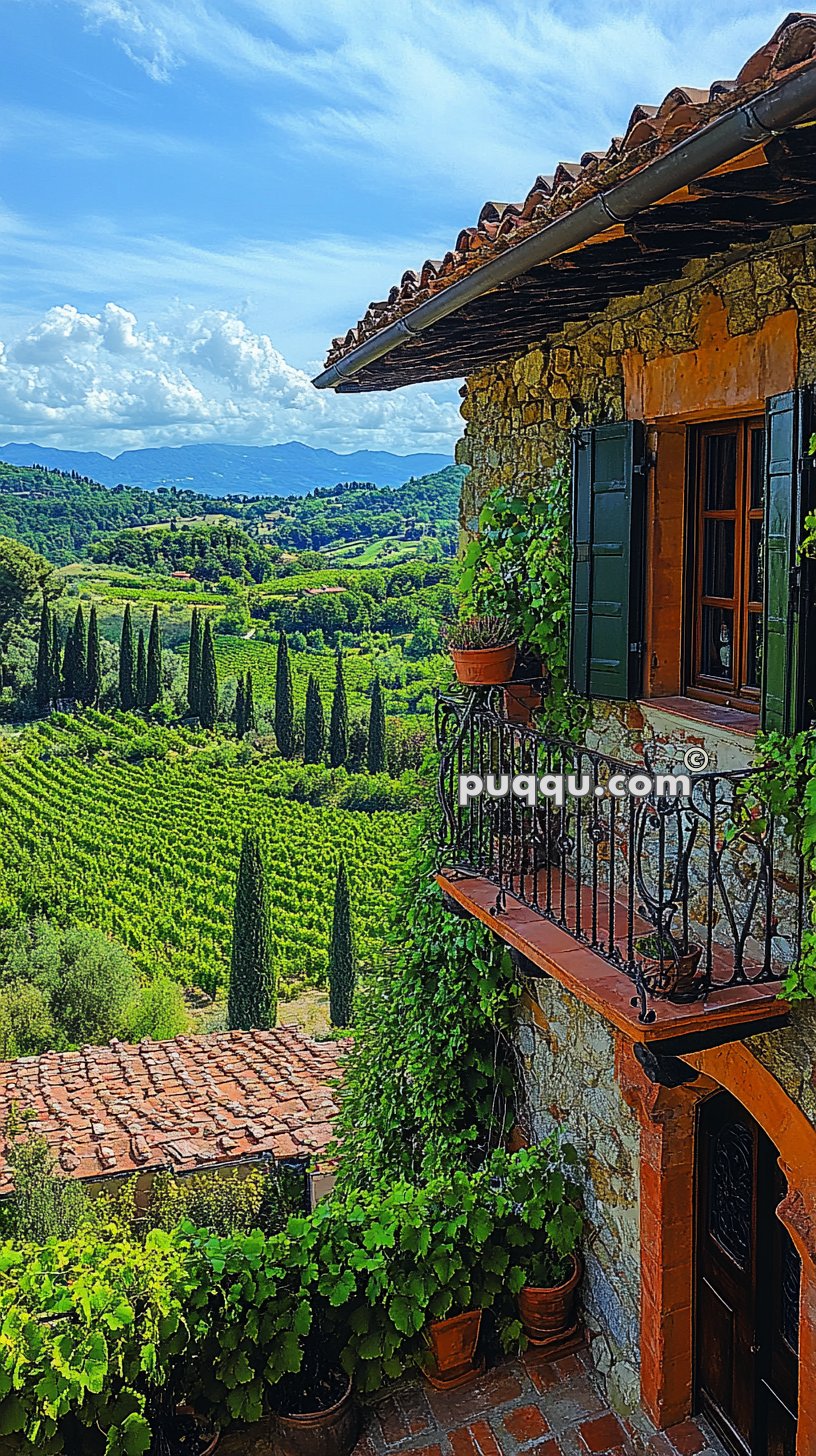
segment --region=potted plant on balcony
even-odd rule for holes
[[[634,949],[639,962],[640,972],[645,988],[652,996],[677,999],[694,999],[698,989],[698,969],[703,947],[694,943],[688,943],[684,951],[667,935],[654,932],[635,940]]]
[[[462,685],[471,687],[500,685],[511,680],[516,660],[517,646],[516,635],[508,620],[502,617],[473,615],[443,628],[443,639],[452,659],[458,680]]]

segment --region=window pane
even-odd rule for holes
[[[704,523],[703,568],[703,592],[705,596],[732,599],[734,595],[734,558],[735,526],[734,522],[708,518]]]
[[[761,603],[763,596],[763,553],[762,549],[763,531],[763,522],[759,520],[750,521],[749,532],[749,580],[748,597],[749,601]]]
[[[701,619],[701,672],[708,677],[730,680],[732,675],[733,645],[733,614],[732,610],[716,607],[703,607]]]
[[[750,430],[749,460],[750,482],[750,509],[760,509],[764,506],[765,483],[765,431],[762,427]]]
[[[737,437],[735,433],[708,435],[705,440],[705,510],[731,510],[735,509],[736,489],[736,447]]]
[[[747,626],[748,638],[747,645],[746,686],[758,689],[760,685],[762,653],[762,618],[760,613],[749,612]]]

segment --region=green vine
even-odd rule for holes
[[[459,591],[464,613],[492,614],[509,620],[517,632],[522,649],[538,655],[551,678],[541,711],[541,726],[561,737],[576,738],[587,717],[587,704],[571,692],[567,684],[568,643],[570,614],[569,473],[562,464],[549,473],[544,487],[513,496],[500,487],[490,494],[480,512],[478,537],[469,544],[463,560]]]
[[[770,815],[781,821],[795,851],[804,857],[807,877],[806,919],[799,956],[783,982],[783,992],[788,1000],[799,1001],[816,998],[816,834],[816,728],[811,728],[792,736],[771,732],[758,734],[755,757],[751,773],[741,788],[742,827],[748,826],[758,834],[764,834]]]

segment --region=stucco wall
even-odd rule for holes
[[[738,248],[720,257],[690,264],[676,282],[613,302],[602,313],[470,378],[463,393],[464,436],[457,449],[457,461],[471,466],[462,494],[461,523],[465,533],[477,529],[479,505],[495,486],[533,490],[560,459],[568,458],[570,430],[577,424],[595,424],[659,410],[675,385],[680,391],[694,389],[696,353],[709,344],[706,408],[713,414],[760,402],[769,393],[816,380],[816,245],[814,228],[778,231],[760,253]],[[604,1021],[556,985],[545,980],[534,984],[546,1026],[536,1030],[536,1048],[526,1075],[535,1131],[561,1120],[586,1158],[588,1238],[586,1296],[589,1324],[597,1331],[613,1397],[624,1407],[637,1398],[640,1243],[638,1217],[639,1175],[637,1124],[615,1085],[612,1037]],[[586,739],[591,746],[629,759],[640,755],[644,739],[705,746],[715,768],[739,768],[750,762],[751,739],[709,725],[666,718],[659,708],[634,704],[598,704]],[[816,1126],[816,1009],[796,1008],[789,1029],[749,1040],[749,1047]],[[736,360],[752,361],[741,379]],[[743,351],[731,349],[728,341],[743,338]]]

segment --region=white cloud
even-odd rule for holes
[[[110,302],[95,314],[68,304],[55,307],[14,338],[0,345],[0,429],[4,437],[66,447],[97,448],[113,453],[132,446],[211,440],[258,444],[298,439],[336,449],[387,448],[403,454],[417,449],[449,451],[461,430],[454,387],[404,390],[398,394],[340,397],[315,391],[307,373],[288,363],[266,334],[253,332],[239,315],[223,310],[183,311],[166,320],[141,324],[132,312]]]

